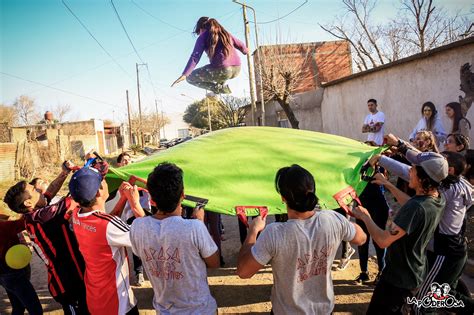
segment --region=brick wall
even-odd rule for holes
[[[345,41],[329,41],[327,42],[320,42],[296,44],[261,46],[259,51],[264,57],[263,67],[265,72],[269,73],[272,66],[278,68],[278,64],[286,64],[285,68],[301,70],[300,79],[294,91],[295,94],[314,90],[318,88],[320,84],[344,77],[352,74],[352,67],[350,49],[349,43]],[[258,76],[256,81],[257,89],[257,99],[260,100],[260,85]],[[258,75],[258,61],[257,54],[254,53],[255,70]]]
[[[11,135],[10,130],[7,123],[0,123],[0,143],[7,143],[11,142]]]
[[[7,181],[15,179],[15,164],[17,145],[14,143],[0,143],[0,181]]]

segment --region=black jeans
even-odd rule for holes
[[[0,274],[0,283],[5,289],[10,300],[12,308],[12,315],[24,314],[25,308],[32,315],[43,314],[42,307],[34,288],[29,280],[31,271],[29,266],[22,269]]]
[[[384,230],[388,217],[389,208],[383,194],[380,189],[380,186],[369,183],[363,192],[360,196],[360,200],[362,204],[369,212],[373,220],[380,229]],[[358,247],[359,259],[360,267],[362,272],[367,272],[369,252],[370,236],[364,222],[360,220],[356,220],[356,223],[360,226],[367,235],[367,239],[365,243]],[[373,241],[374,246],[376,251],[378,267],[379,272],[382,271],[385,265],[384,260],[386,250],[381,248]]]
[[[413,296],[411,290],[399,288],[392,285],[385,281],[382,275],[382,279],[378,282],[374,291],[366,315],[397,314],[405,314],[404,304],[406,305],[407,298]]]

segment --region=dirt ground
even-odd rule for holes
[[[224,268],[209,271],[209,283],[212,294],[218,302],[219,313],[232,314],[244,313],[248,314],[269,313],[271,309],[270,297],[272,282],[271,267],[263,269],[251,279],[243,280],[235,275],[236,260],[240,246],[237,221],[236,217],[223,216],[223,221],[225,228],[224,240],[222,244],[224,257],[226,264]],[[373,286],[367,286],[355,285],[352,280],[356,278],[359,273],[358,259],[354,259],[345,271],[333,271],[333,275],[336,298],[335,314],[364,314],[373,290]],[[34,255],[32,261],[32,282],[37,291],[46,314],[62,314],[61,307],[51,297],[47,288],[47,276],[45,268],[41,261]],[[132,288],[138,301],[141,314],[155,314],[152,305],[153,292],[150,284],[147,280],[144,286]],[[7,314],[11,313],[9,301],[4,290],[0,286],[0,314]],[[371,259],[369,263],[369,269],[372,273],[376,273],[376,263]]]

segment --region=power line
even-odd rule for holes
[[[146,10],[135,2],[136,1],[131,0],[132,3],[141,10],[148,15],[154,19],[158,21],[175,29],[179,30],[183,32],[191,32],[188,30],[186,30],[171,24],[150,13],[150,12]]]
[[[258,24],[267,24],[275,22],[285,18],[291,14],[296,11],[308,2],[308,0],[305,0],[304,2],[294,9],[288,13],[283,16],[273,20],[269,21],[261,22],[256,23]],[[250,21],[248,22],[255,23],[254,21]]]
[[[126,29],[118,12],[113,2],[113,0],[110,0],[112,6],[119,21],[128,39],[136,54],[142,63],[145,63],[139,54],[132,41]]]
[[[103,101],[97,99],[82,95],[69,91],[58,88],[45,84],[35,81],[24,78],[11,74],[3,72],[0,71],[1,74],[14,78],[28,82],[46,87],[52,89],[68,94],[86,99],[90,100],[110,106],[114,107],[112,108],[117,108],[117,105]]]
[[[129,78],[133,79],[132,77],[116,60],[104,47],[92,33],[81,20],[72,10],[67,4],[65,0],[61,0],[63,4],[67,9],[76,19],[80,24],[88,33],[95,41],[101,48],[112,60]]]

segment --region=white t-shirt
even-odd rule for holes
[[[140,205],[141,205],[143,209],[150,209],[151,207],[151,203],[150,205],[151,198],[148,192],[142,190],[141,192],[140,190]],[[117,191],[116,196],[112,199],[106,202],[105,207],[105,212],[107,213],[111,213],[116,205],[120,199],[120,195],[121,196],[119,191]],[[132,210],[128,201],[127,201],[120,217],[124,222],[127,222],[130,218],[134,216],[134,214]]]
[[[203,223],[198,220],[192,219],[186,220],[179,216],[173,216],[165,219],[159,220],[152,216],[135,219],[131,226],[131,240],[133,252],[142,259],[143,264],[154,291],[153,305],[158,314],[215,314],[217,310],[217,303],[210,293],[207,278],[207,268],[203,259],[211,256],[217,251],[217,247]]]
[[[262,232],[251,250],[253,256],[260,265],[265,265],[270,262],[274,279],[271,297],[273,312],[277,314],[330,314],[334,307],[334,296],[331,272],[331,267],[338,248],[342,240],[349,241],[353,239],[356,233],[354,225],[341,215],[331,210],[321,210],[307,220],[291,219],[284,223],[271,223]]]
[[[379,111],[375,114],[371,113],[367,115],[364,121],[364,125],[367,125],[371,127],[375,126],[376,123],[384,123],[379,131],[374,133],[370,132],[369,132],[367,137],[367,141],[373,141],[378,145],[382,145],[383,143],[384,129],[385,117],[383,112]]]

